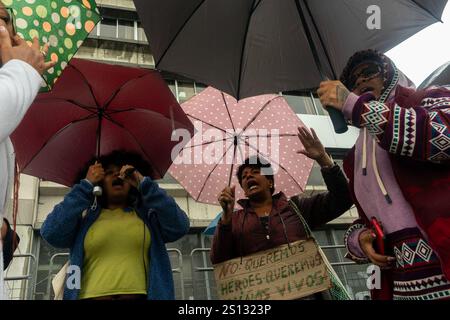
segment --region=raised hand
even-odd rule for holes
[[[222,223],[226,225],[231,223],[232,214],[234,210],[235,200],[235,186],[230,187],[225,187],[219,195],[218,200],[223,210],[222,219],[221,217]]]
[[[312,127],[311,132],[305,127],[298,127],[298,136],[304,147],[304,149],[297,152],[302,154],[313,160],[317,161],[321,167],[328,167],[333,165],[333,161],[327,153],[320,140]]]
[[[34,38],[31,46],[24,40],[17,35],[13,37],[14,47],[11,38],[7,30],[4,22],[0,18],[0,59],[3,65],[9,61],[15,59],[21,60],[29,64],[41,75],[47,70],[55,66],[56,63],[52,61],[45,62],[45,56],[48,51],[48,44],[45,44],[41,50],[38,38]]]
[[[86,178],[89,181],[94,185],[96,185],[102,181],[104,181],[103,180],[105,176],[105,172],[101,164],[97,162],[95,164],[90,166],[87,173]]]
[[[130,165],[123,165],[120,171],[119,178],[131,184],[133,187],[138,188],[138,187],[144,178],[143,175],[132,166]]]

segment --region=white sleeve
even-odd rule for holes
[[[6,140],[9,136],[17,127],[35,98],[39,90],[43,80],[39,74],[32,66],[25,62],[20,60],[10,60],[0,70],[0,143]]]

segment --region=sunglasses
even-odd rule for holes
[[[0,15],[0,19],[2,20],[7,24],[11,23],[11,26],[12,24],[14,34],[16,33],[15,26],[14,16],[13,9],[11,8],[5,8],[7,14],[5,15]]]
[[[379,65],[373,64],[369,64],[369,65],[361,70],[357,73],[351,75],[350,80],[350,84],[351,90],[355,90],[357,80],[361,78],[366,79],[368,79],[376,77],[380,75],[381,75],[382,71],[381,67]]]

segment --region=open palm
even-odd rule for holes
[[[307,128],[303,127],[298,127],[298,136],[304,147],[304,149],[299,151],[298,152],[314,160],[318,160],[323,157],[326,153],[325,149],[314,131],[311,127],[311,133]]]

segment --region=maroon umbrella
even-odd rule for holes
[[[172,162],[171,157],[172,148],[179,142],[171,141],[172,130],[183,128],[193,133],[193,126],[182,110],[168,87],[157,71],[97,63],[85,60],[73,59],[50,93],[43,93],[38,96],[12,137],[17,159],[21,172],[47,180],[70,186],[74,184],[77,175],[90,159],[118,149],[138,153],[153,166],[152,178],[157,179],[163,176]]]

